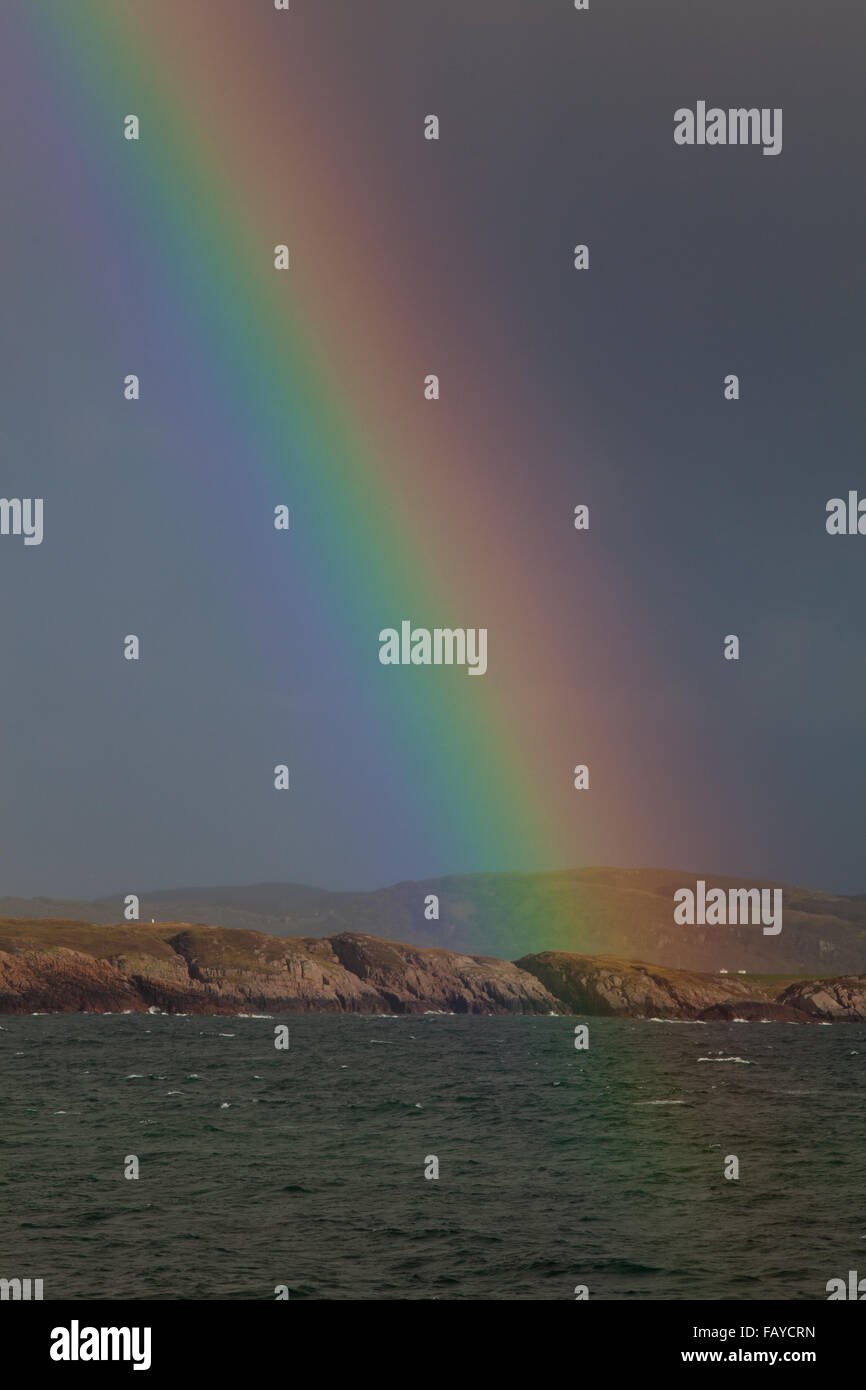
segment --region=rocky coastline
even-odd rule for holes
[[[381,1014],[549,1014],[714,1021],[734,1020],[809,1023],[866,1021],[866,975],[823,978],[701,973],[602,955],[583,955],[558,951],[527,955],[514,962],[438,948],[406,945],[347,930],[331,937],[278,938],[262,932],[187,923],[105,925],[57,919],[7,919],[0,921],[0,1014],[89,1012],[110,1013],[158,1011],[194,1014],[314,1012]]]

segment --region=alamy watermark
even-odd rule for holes
[[[763,155],[777,156],[782,150],[782,108],[728,108],[708,107],[706,101],[699,100],[694,111],[689,108],[678,108],[674,114],[674,142],[679,145],[763,145]]]
[[[25,545],[40,545],[43,539],[43,498],[0,498],[0,535],[23,535]]]
[[[379,662],[384,665],[466,665],[469,675],[483,675],[487,669],[487,629],[412,628],[411,620],[403,620],[399,630],[392,628],[382,629],[379,634]]]
[[[43,1299],[43,1279],[19,1278],[8,1279],[0,1277],[0,1301],[26,1301]]]
[[[78,1320],[73,1319],[69,1327],[56,1326],[51,1333],[50,1358],[55,1361],[132,1361],[134,1371],[149,1370],[151,1363],[151,1344],[152,1330],[148,1327],[80,1327]]]
[[[674,921],[680,925],[763,925],[763,935],[778,935],[782,929],[782,889],[755,888],[707,889],[705,881],[698,879],[695,890],[687,888],[679,889],[674,893]]]

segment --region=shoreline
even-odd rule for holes
[[[258,931],[182,923],[107,926],[46,919],[8,919],[0,924],[0,1015],[161,1013],[170,1015],[241,1016],[310,1013],[354,1013],[379,1017],[429,1014],[623,1017],[653,1021],[821,1023],[866,1021],[866,975],[816,977],[696,972],[611,956],[548,951],[509,961],[433,947],[416,947],[353,931],[330,937],[274,937]]]

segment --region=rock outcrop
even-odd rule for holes
[[[597,1015],[613,1015],[673,1018],[697,1018],[705,1008],[734,1000],[755,998],[755,985],[730,977],[678,970],[606,956],[585,956],[562,952],[545,952],[521,958],[516,964],[535,976],[573,1012]]]
[[[734,976],[686,971],[604,956],[584,956],[561,952],[546,952],[521,958],[516,965],[537,977],[568,1012],[598,1015],[732,1021],[736,1019],[807,1023],[821,1021],[866,1021],[866,977],[820,980],[786,980],[777,976]]]
[[[13,920],[0,923],[0,1013],[142,1011],[152,1007],[171,1012],[216,1013],[304,1011],[378,1013],[556,1013],[563,1009],[535,976],[506,961],[468,956],[442,949],[409,947],[356,933],[343,933],[333,938],[275,938],[263,933],[187,924],[96,926],[87,923]]]
[[[866,976],[816,979],[708,974],[602,956],[552,951],[523,957],[514,963],[489,957],[401,944],[358,932],[343,932],[331,937],[278,938],[261,932],[183,923],[107,926],[70,920],[0,920],[0,1013],[161,1011],[205,1014],[310,1012],[499,1014],[575,1014],[716,1021],[743,1019],[807,1023],[866,1020]]]
[[[852,976],[833,979],[795,982],[779,995],[779,1001],[821,1021],[842,1021],[866,1019],[866,976]]]

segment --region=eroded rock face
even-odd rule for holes
[[[407,1013],[438,1009],[456,1013],[539,1013],[562,1012],[561,1006],[538,979],[509,962],[492,958],[463,955],[439,948],[418,948],[380,940],[374,937],[355,933],[344,933],[331,939],[330,944],[342,964],[387,1000],[393,1012]]]
[[[561,1013],[561,1007],[536,978],[508,962],[461,955],[447,950],[414,948],[351,932],[328,938],[279,939],[263,933],[185,924],[104,927],[85,923],[8,921],[0,924],[0,1013],[143,1011],[153,1006],[172,1013],[309,1012],[418,1013],[430,1010],[459,1013]]]
[[[799,982],[790,986],[779,996],[780,1002],[790,1005],[815,1019],[826,1021],[866,1021],[866,976],[852,976],[835,979]]]
[[[590,957],[558,952],[547,952],[521,958],[517,963],[521,968],[537,976],[548,989],[574,1012],[631,1017],[696,1018],[709,1006],[753,995],[755,985],[727,977],[689,972],[602,956]]]
[[[537,976],[568,1010],[591,1015],[700,1019],[704,1021],[763,1020],[785,1022],[866,1021],[866,977],[848,977],[836,980],[800,981],[784,986],[770,977],[739,978],[727,975],[692,972],[602,956],[590,957],[558,952],[547,952],[519,959],[518,966]]]
[[[62,1012],[120,1012],[126,1009],[147,1008],[139,1002],[137,990],[131,982],[110,963],[65,948],[52,951],[34,951],[11,954],[0,951],[0,1013]]]
[[[185,923],[105,926],[71,920],[0,920],[0,1013],[141,1011],[154,1007],[173,1012],[215,1014],[301,1012],[532,1014],[565,1013],[632,1017],[719,1020],[745,1019],[799,1022],[866,1021],[866,976],[780,982],[774,978],[711,975],[603,956],[548,951],[512,962],[441,949],[409,946],[353,931],[329,938],[280,938],[260,932]]]

